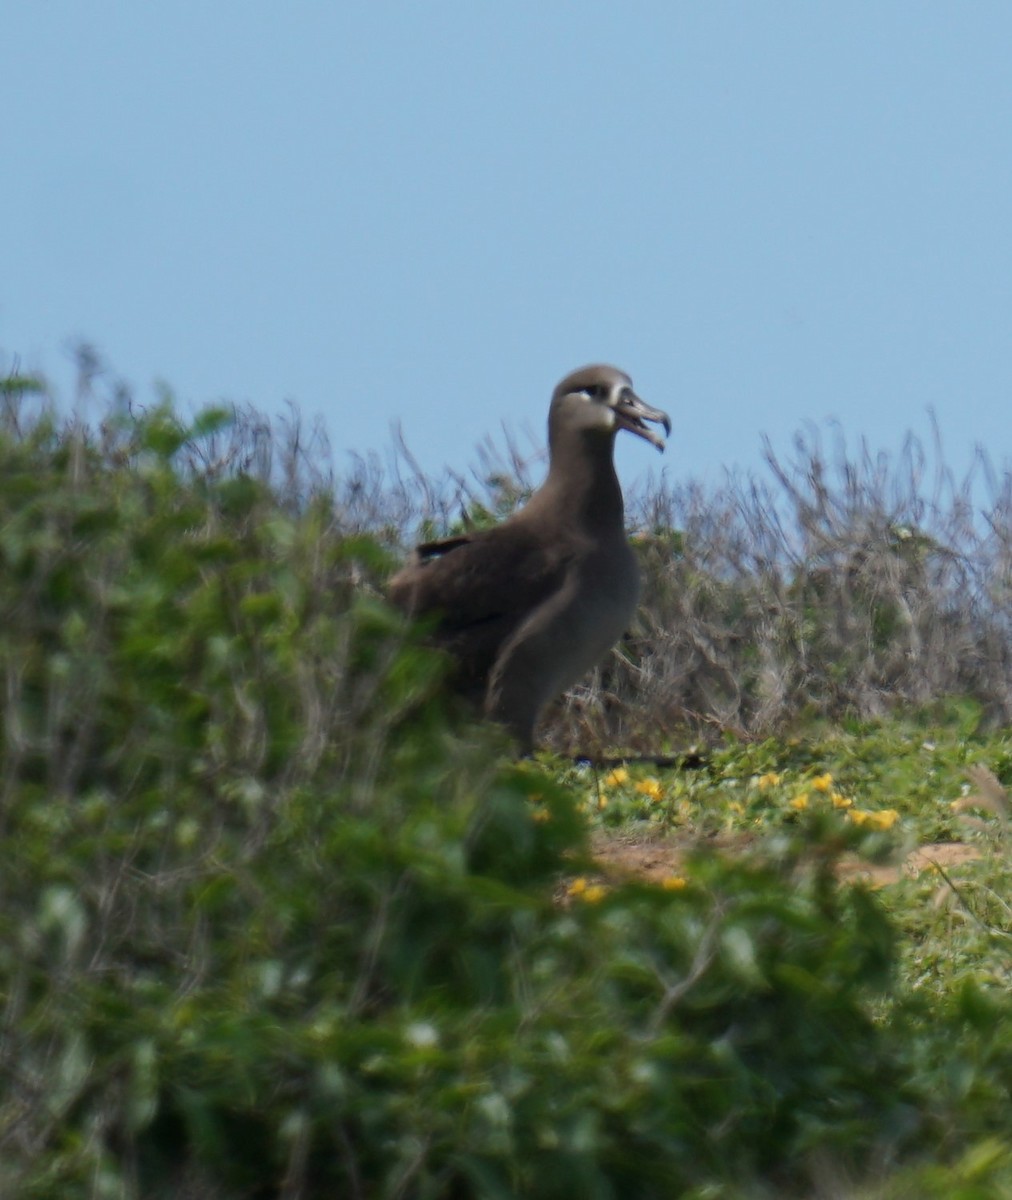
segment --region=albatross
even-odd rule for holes
[[[670,436],[668,414],[649,406],[636,395],[629,375],[610,365],[591,365],[568,374],[553,391],[548,420],[549,468],[546,480],[522,508],[499,526],[418,545],[408,563],[390,580],[388,594],[393,604],[412,617],[428,617],[434,621],[433,640],[455,659],[451,679],[456,690],[476,703],[487,717],[507,727],[525,754],[532,753],[535,725],[544,706],[592,668],[620,638],[633,617],[639,597],[639,571],[625,534],[623,497],[612,459],[617,432],[625,430],[663,450],[666,443],[646,422],[661,424]]]

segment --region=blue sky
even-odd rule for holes
[[[1012,436],[1012,4],[992,3],[663,0],[513,0],[396,4],[382,0],[135,2],[37,0],[4,6],[0,113],[0,362],[44,370],[69,400],[68,344],[80,337],[93,343],[144,400],[165,380],[186,405],[230,398],[276,412],[287,397],[326,423],[340,468],[348,450],[388,449],[393,420],[427,469],[473,463],[475,445],[503,423],[540,441],[549,393],[561,374],[587,361],[613,361],[628,371],[645,399],[670,411],[674,427],[664,463],[644,442],[627,437],[618,461],[627,480],[650,468],[718,480],[722,467],[758,467],[763,432],[782,450],[804,422],[837,418],[848,436],[895,449],[907,429],[926,434],[928,407],[936,411],[950,461],[964,465],[975,442],[1005,462]]]

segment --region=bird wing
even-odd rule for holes
[[[519,620],[561,586],[574,555],[563,546],[527,535],[524,530],[500,528],[430,542],[416,547],[414,560],[391,579],[388,592],[393,603],[412,615],[440,614],[440,629],[460,629],[513,615]]]
[[[481,689],[503,643],[529,614],[563,586],[574,556],[573,550],[556,540],[533,537],[521,528],[499,528],[453,537],[417,546],[414,559],[390,581],[388,592],[391,602],[412,616],[435,616],[435,641],[453,654],[460,665],[459,684],[464,691]]]

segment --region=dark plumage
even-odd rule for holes
[[[388,587],[392,602],[410,615],[436,615],[435,641],[455,657],[455,687],[513,733],[525,753],[531,751],[535,723],[543,706],[591,668],[621,636],[635,612],[639,591],[638,567],[625,535],[622,495],[613,464],[614,439],[619,429],[629,430],[663,450],[665,442],[644,423],[659,422],[670,433],[668,414],[647,406],[635,395],[629,377],[612,366],[588,366],[567,376],[554,391],[549,416],[549,471],[546,481],[522,509],[496,528],[422,544]]]

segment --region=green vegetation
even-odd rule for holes
[[[3,686],[0,776],[0,1195],[10,1198],[504,1198],[836,1197],[995,1200],[1012,1196],[1012,877],[1005,789],[1012,781],[1012,736],[992,719],[1003,698],[997,673],[977,696],[924,688],[911,663],[890,676],[896,612],[880,604],[837,676],[839,710],[826,692],[808,714],[784,707],[777,736],[758,736],[772,695],[774,633],[740,652],[766,665],[731,717],[701,705],[717,677],[712,657],[685,683],[700,704],[662,735],[675,748],[700,742],[702,766],[597,770],[559,758],[514,764],[498,731],[472,726],[439,695],[443,665],[382,601],[379,588],[412,517],[440,524],[440,500],[419,514],[407,489],[381,491],[368,461],[337,482],[320,469],[294,419],[280,434],[247,414],[211,409],[186,425],[168,400],[143,413],[121,399],[94,424],[56,419],[34,380],[9,376],[0,394],[0,668]],[[692,636],[702,639],[704,612],[750,620],[762,588],[699,566],[698,528],[652,537],[642,543],[654,605],[627,651],[656,696],[676,676],[653,638],[676,604],[674,570],[695,573]],[[646,743],[660,718],[634,708],[625,664],[555,712],[547,737],[559,747],[597,736]],[[833,654],[843,589],[828,558],[823,576],[793,564],[805,618]],[[882,879],[861,873],[936,842],[961,842],[977,855]],[[622,878],[606,852],[628,841],[670,856],[664,872]],[[961,613],[960,638],[995,637],[995,607]],[[893,710],[882,720],[856,703],[860,683]],[[906,575],[899,593],[912,614],[919,584]]]

